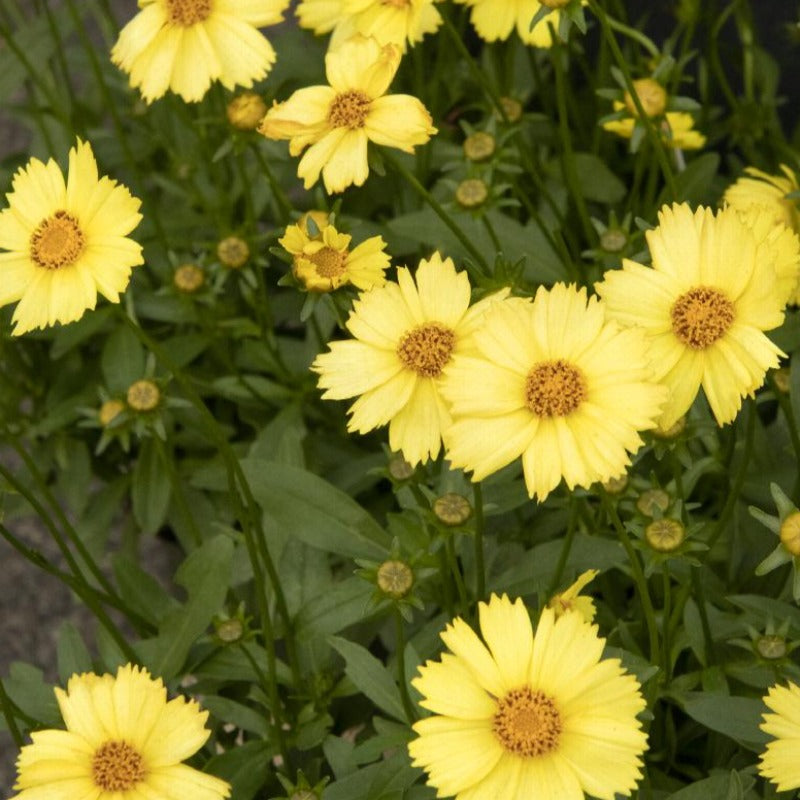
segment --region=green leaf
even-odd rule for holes
[[[625,196],[627,192],[626,186],[608,167],[603,160],[592,154],[579,152],[574,154],[580,192],[586,199],[609,204],[620,202]]]
[[[176,573],[175,581],[187,589],[190,598],[184,605],[168,614],[159,627],[159,636],[137,643],[136,648],[146,666],[156,675],[168,680],[180,671],[193,644],[205,631],[214,615],[221,609],[225,600],[231,573],[231,567],[234,547],[231,540],[221,534],[206,542],[186,559]]]
[[[391,544],[391,538],[358,503],[323,479],[303,469],[284,464],[279,465],[265,460],[248,458],[240,462],[256,499],[272,522],[307,544],[345,557],[356,558],[383,559]]]
[[[67,621],[60,626],[57,647],[57,657],[59,677],[62,684],[66,685],[71,675],[93,671],[92,659],[79,631],[72,623]]]
[[[134,517],[144,534],[154,534],[164,523],[170,502],[171,488],[169,477],[158,447],[153,438],[143,440],[132,474],[131,497]]]
[[[121,597],[130,608],[156,627],[169,612],[177,608],[179,604],[162,587],[157,580],[147,573],[131,558],[123,553],[119,553],[113,557],[112,563],[115,579]]]
[[[668,800],[708,800],[711,798],[723,798],[727,799],[730,795],[727,794],[736,774],[733,770],[730,774],[718,774],[690,785],[673,794],[669,795]]]
[[[251,800],[259,789],[270,779],[272,774],[271,761],[275,753],[265,740],[246,742],[210,759],[206,766],[205,771],[229,782],[232,788],[232,797],[236,800]]]
[[[676,176],[675,181],[677,195],[673,202],[687,202],[693,205],[705,202],[709,205],[712,205],[711,199],[716,200],[717,194],[714,190],[713,184],[719,168],[720,156],[716,153],[706,153],[696,158],[690,162],[685,170]],[[667,189],[665,189],[659,201],[659,206],[670,201]]]
[[[384,665],[363,647],[340,637],[332,636],[327,640],[346,661],[345,672],[359,690],[379,708],[399,720],[405,720],[405,714],[397,685]]]
[[[31,665],[21,662],[13,662],[10,667],[9,677],[4,679],[3,684],[8,695],[14,703],[27,715],[41,723],[48,726],[62,726],[60,713],[52,687],[44,682],[42,671]]]
[[[762,721],[761,717],[766,708],[760,699],[699,692],[688,692],[676,698],[686,714],[707,728],[730,737],[749,749],[760,752],[769,738],[759,727]]]
[[[125,393],[129,386],[144,375],[145,367],[145,353],[135,334],[126,326],[119,326],[107,339],[101,355],[101,367],[106,387],[113,393]]]
[[[243,704],[227,698],[213,695],[205,695],[203,699],[203,708],[208,710],[223,722],[232,724],[241,729],[255,734],[264,739],[268,739],[270,735],[270,726],[266,716]]]
[[[295,629],[298,640],[334,634],[351,625],[364,620],[368,615],[368,603],[373,589],[364,579],[357,577],[351,577],[340,582],[330,589],[310,599],[300,610],[295,619]]]
[[[421,771],[409,765],[409,757],[405,751],[399,751],[387,759],[354,772],[326,787],[322,795],[322,800],[386,800],[403,797],[403,792],[419,779]]]

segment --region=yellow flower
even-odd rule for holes
[[[152,678],[146,670],[128,664],[118,669],[116,676],[87,673],[70,677],[66,693],[57,687],[55,693],[67,730],[53,729],[33,731],[31,744],[22,747],[17,761],[18,779],[14,789],[20,792],[13,800],[88,798],[92,800],[139,800],[143,798],[192,798],[198,800],[220,800],[229,796],[230,788],[226,782],[180,763],[202,748],[210,733],[204,726],[209,712],[201,712],[197,703],[179,697],[169,701],[162,680]]]
[[[230,124],[240,130],[255,130],[268,110],[265,101],[255,92],[244,92],[232,99],[226,107],[226,115]]]
[[[278,242],[294,256],[292,268],[293,274],[309,291],[328,292],[350,283],[362,290],[368,290],[385,282],[384,272],[390,264],[390,257],[385,252],[386,242],[379,236],[372,237],[350,250],[351,236],[337,231],[333,225],[323,223],[317,236],[310,236],[302,219],[299,224],[288,226],[283,237]]]
[[[438,456],[442,432],[450,423],[450,416],[439,390],[442,370],[451,358],[469,347],[469,338],[485,310],[501,293],[469,307],[471,291],[466,272],[457,272],[451,258],[443,259],[437,251],[427,260],[420,261],[415,282],[407,268],[398,269],[397,283],[391,282],[359,296],[346,325],[355,339],[330,343],[330,352],[318,356],[311,368],[320,375],[319,384],[325,399],[339,400],[358,397],[350,408],[349,430],[361,433],[389,424],[389,444],[393,451],[400,451],[412,466]]]
[[[762,332],[778,327],[783,321],[783,299],[778,293],[774,264],[775,252],[768,242],[758,242],[733,208],[714,213],[709,208],[699,208],[694,214],[687,204],[662,207],[658,227],[646,233],[652,259],[652,268],[624,259],[622,270],[608,271],[595,289],[605,302],[610,315],[625,325],[640,327],[648,338],[656,379],[668,387],[670,393],[658,425],[667,430],[691,407],[701,384],[718,424],[722,425],[736,418],[744,395],[752,395],[763,382],[767,369],[777,367],[782,353]]]
[[[788,166],[781,164],[781,170],[785,175],[772,175],[752,167],[745,169],[745,174],[749,177],[742,177],[726,190],[723,198],[724,202],[738,209],[743,210],[755,205],[767,207],[771,212],[775,223],[781,223],[800,234],[800,204],[797,199],[788,199],[787,195],[800,189],[797,176]]]
[[[724,194],[723,201],[744,214],[749,225],[758,219],[757,235],[770,238],[781,249],[783,256],[783,268],[778,267],[779,279],[782,272],[790,284],[788,302],[800,306],[800,286],[797,279],[797,267],[795,263],[794,280],[791,280],[791,261],[796,259],[796,252],[800,244],[797,236],[800,232],[800,204],[797,199],[789,199],[787,195],[800,189],[796,175],[787,165],[780,165],[784,176],[767,174],[755,168],[748,168],[744,171],[748,177],[739,178]]]
[[[420,705],[435,713],[412,726],[419,736],[407,745],[415,766],[424,768],[439,797],[455,796],[457,800],[583,800],[585,794],[604,800],[613,800],[617,794],[629,796],[641,776],[642,757],[647,738],[637,717],[646,705],[636,678],[624,672],[619,659],[601,659],[605,640],[597,635],[597,626],[588,624],[578,613],[569,612],[557,619],[553,609],[544,609],[535,633],[523,602],[493,595],[488,602],[478,604],[482,642],[462,618],[456,618],[440,636],[452,653],[443,654],[440,662],[427,661],[411,684],[423,695]]]
[[[796,756],[800,747],[800,687],[790,682],[787,687],[774,685],[763,699],[766,706],[775,713],[764,714],[761,729],[776,738],[767,744],[766,751],[761,755],[760,774],[776,784],[778,791],[786,791],[800,788],[800,762]]]
[[[346,21],[348,16],[343,10],[345,0],[300,0],[296,10],[297,16],[301,27],[312,30],[319,35],[328,33],[340,24]]]
[[[169,89],[188,102],[196,102],[202,99],[213,81],[218,80],[229,90],[238,85],[248,88],[266,76],[275,60],[275,50],[258,29],[281,22],[283,13],[290,0],[152,0],[139,0],[140,11],[123,29],[111,52],[111,61],[129,74],[131,86],[140,89],[143,99],[149,103],[163,96]]]
[[[306,87],[295,92],[287,101],[272,106],[258,130],[269,139],[290,139],[290,153],[295,156],[308,147],[298,166],[298,173],[307,189],[317,181],[321,173],[328,192],[339,192],[351,185],[362,186],[368,176],[367,146],[369,141],[410,152],[437,132],[427,111],[419,100],[408,95],[385,95],[399,65],[401,53],[396,45],[381,46],[373,39],[356,37],[326,56],[326,72],[330,85]]]
[[[582,573],[573,584],[562,592],[552,597],[547,606],[553,610],[557,618],[570,611],[578,612],[587,623],[592,623],[596,614],[596,609],[593,598],[586,596],[581,596],[580,592],[599,574],[598,570],[591,569]]]
[[[34,158],[14,176],[11,193],[6,196],[10,207],[0,212],[0,248],[10,252],[0,253],[0,306],[19,301],[13,317],[15,335],[46,326],[78,320],[86,309],[95,309],[98,292],[115,304],[129,283],[132,267],[143,263],[141,246],[127,236],[141,221],[140,203],[127,189],[108,177],[99,177],[97,165],[89,143],[79,141],[69,154],[69,171],[66,183],[59,167],[52,159],[45,164]]]
[[[664,143],[671,148],[682,149],[699,149],[705,145],[706,137],[694,129],[694,120],[690,114],[683,112],[667,112],[663,117],[654,121]],[[632,137],[637,117],[631,116],[620,120],[611,120],[603,123],[602,127],[606,130],[628,139]],[[616,112],[626,109],[626,103],[615,101],[613,105]]]
[[[587,299],[586,289],[556,284],[550,291],[540,287],[532,303],[516,298],[497,303],[488,311],[473,339],[477,352],[456,356],[446,368],[442,391],[451,408],[454,424],[445,431],[446,456],[454,466],[473,471],[473,481],[479,481],[520,457],[529,494],[542,500],[564,479],[570,489],[622,475],[642,441],[639,432],[654,426],[666,392],[653,381],[645,340],[640,331],[622,329],[616,322],[608,321],[602,304],[595,298]]]
[[[549,25],[558,32],[560,21],[561,11],[553,10],[530,31],[530,23],[543,5],[539,0],[455,0],[457,2],[471,7],[471,21],[479,36],[487,42],[508,39],[515,27],[523,42],[537,47],[548,48],[553,44]]]

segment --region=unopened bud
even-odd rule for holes
[[[451,526],[456,526],[465,523],[470,517],[472,513],[472,508],[467,498],[462,495],[455,493],[448,493],[439,497],[434,501],[433,508],[434,513],[438,519],[446,525]]]

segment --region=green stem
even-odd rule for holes
[[[473,502],[475,519],[474,534],[474,545],[476,580],[476,600],[483,600],[485,593],[485,584],[486,580],[484,552],[484,536],[485,524],[482,488],[480,482],[474,482],[473,487]]]
[[[481,214],[481,221],[489,236],[495,251],[496,257],[503,250],[502,245],[492,224],[487,214]]]
[[[627,62],[614,35],[608,16],[596,0],[588,0],[589,7],[599,19],[613,56],[624,78],[627,89],[635,106],[638,118],[645,127],[646,132],[652,143],[666,182],[672,197],[677,200],[678,195],[676,183],[664,143],[650,118],[645,111],[640,98],[634,88],[632,75]]]
[[[8,730],[17,748],[21,748],[24,744],[24,739],[16,723],[15,716],[13,712],[13,705],[11,700],[7,693],[2,679],[0,679],[0,707],[2,710]]]
[[[664,561],[662,565],[662,572],[664,599],[662,615],[662,645],[663,667],[665,680],[669,681],[671,674],[671,649],[669,631],[669,625],[671,610],[671,578],[667,561]]]
[[[602,504],[611,521],[619,540],[626,552],[631,568],[633,578],[643,607],[649,639],[650,662],[654,664],[660,664],[660,653],[658,629],[653,604],[639,558],[613,504],[605,490],[601,488],[600,495]]]
[[[411,172],[389,153],[385,150],[381,152],[384,158],[396,172],[400,174],[430,207],[452,232],[482,270],[487,276],[491,271],[489,265],[483,256],[445,210]]]
[[[709,622],[705,605],[705,596],[702,582],[699,576],[699,569],[694,566],[691,570],[691,581],[700,618],[703,635],[705,641],[706,657],[708,664],[713,665],[716,660],[716,650]]]
[[[259,564],[266,569],[276,601],[278,612],[284,624],[287,655],[296,686],[302,685],[298,664],[292,623],[285,597],[274,563],[267,547],[260,513],[238,459],[220,426],[200,396],[178,366],[164,350],[120,308],[116,305],[115,310],[147,349],[170,371],[204,421],[208,435],[216,442],[225,463],[231,497],[235,504],[253,569],[265,631],[265,641],[267,656],[274,663],[274,638],[269,614],[267,588]],[[240,495],[244,495],[244,504]]]
[[[202,544],[203,538],[187,501],[185,493],[173,459],[167,452],[163,441],[156,435],[153,439],[158,454],[167,472],[175,500],[181,513],[184,517],[195,545],[198,547]]]
[[[607,15],[608,26],[643,46],[654,59],[659,59],[661,54],[658,48],[651,39],[641,32]]]
[[[452,584],[452,577],[450,574],[446,549],[443,545],[438,552],[440,577],[443,594],[443,604],[448,616],[452,618],[455,614]]]
[[[794,451],[796,464],[800,471],[800,434],[789,397],[785,393],[780,390],[775,381],[773,373],[769,373],[767,379],[771,388],[786,419],[792,445]],[[797,481],[800,481],[800,472],[798,470]],[[795,486],[795,495],[797,490]]]
[[[585,239],[588,244],[596,240],[596,233],[589,217],[588,210],[579,183],[569,123],[566,99],[566,85],[563,67],[561,59],[564,49],[562,45],[556,43],[558,39],[556,32],[552,31],[553,36],[552,59],[556,81],[556,94],[560,139],[562,147],[562,169],[583,229]]]
[[[468,605],[468,598],[465,583],[459,566],[455,549],[454,535],[450,533],[445,535],[445,542],[448,564],[451,573],[456,586],[459,598],[460,609],[463,614],[466,610]]]
[[[417,718],[415,710],[409,694],[405,666],[405,635],[404,622],[398,606],[395,604],[393,607],[393,615],[395,620],[396,642],[396,651],[395,656],[397,663],[397,674],[401,697],[402,702],[409,725],[413,725]]]
[[[575,498],[570,496],[570,510],[566,535],[563,541],[558,561],[546,593],[546,600],[552,598],[561,581],[572,547],[577,529],[577,511]]]
[[[281,217],[280,221],[284,224],[289,224],[292,219],[292,206],[283,189],[275,177],[257,143],[253,142],[252,148],[261,169],[267,177],[273,196],[278,205]]]

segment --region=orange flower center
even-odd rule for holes
[[[670,311],[673,331],[679,340],[691,349],[701,350],[710,346],[725,334],[735,319],[735,311],[732,302],[720,291],[714,287],[699,286],[691,289],[676,300]]]
[[[496,737],[504,748],[515,755],[533,757],[546,754],[557,748],[562,728],[561,716],[552,698],[543,692],[526,686],[508,692],[498,703],[492,722],[492,730]]]
[[[66,211],[60,210],[41,222],[33,232],[30,242],[30,255],[35,264],[46,269],[53,270],[73,265],[85,247],[85,238],[76,218]]]
[[[525,400],[528,407],[535,415],[545,418],[568,415],[577,409],[587,396],[586,384],[582,372],[576,367],[561,359],[538,363],[528,374],[525,385]]]
[[[168,20],[171,24],[187,27],[203,22],[208,18],[212,11],[212,0],[167,0],[166,4],[167,8]]]
[[[121,741],[108,741],[95,751],[92,762],[92,777],[96,786],[106,792],[123,791],[131,789],[144,780],[146,773],[142,757],[135,749],[125,742]]]
[[[454,331],[436,322],[430,322],[417,327],[407,332],[401,337],[397,349],[397,355],[405,366],[423,377],[437,377],[449,360],[456,341]]]
[[[328,116],[329,123],[334,127],[345,127],[351,129],[358,129],[364,126],[371,102],[370,98],[362,90],[350,90],[336,96],[331,105]]]
[[[315,253],[304,257],[313,263],[317,272],[321,277],[330,278],[335,278],[341,276],[346,270],[347,251],[342,252],[326,246]]]

